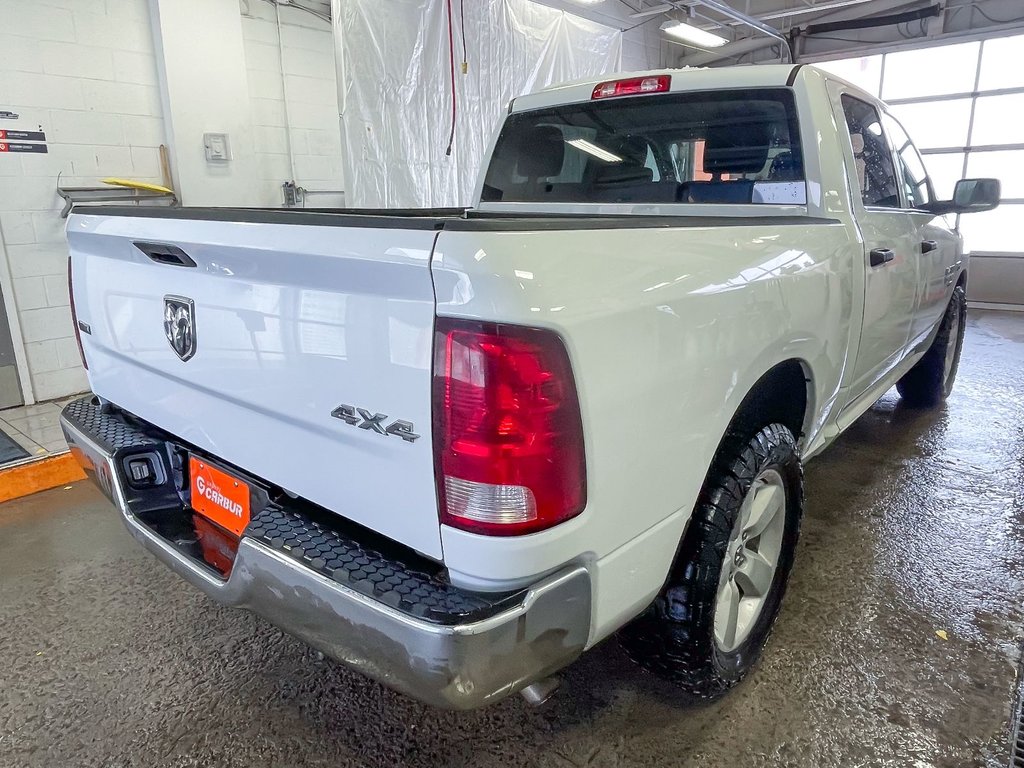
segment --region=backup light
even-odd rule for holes
[[[595,87],[592,93],[592,99],[598,99],[634,95],[664,92],[670,90],[671,80],[671,75],[654,76],[631,78],[620,80],[602,82]]]
[[[723,46],[729,41],[721,36],[698,28],[681,21],[665,21],[661,26],[661,30],[671,36],[700,47],[711,48]]]
[[[585,506],[586,490],[584,447],[579,402],[567,352],[558,334],[547,330],[508,325],[438,318],[435,345],[433,404],[435,461],[441,523],[484,535],[522,535],[552,527],[579,514]]]

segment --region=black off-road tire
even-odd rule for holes
[[[742,680],[758,660],[776,619],[793,563],[803,505],[803,473],[795,439],[788,427],[773,423],[750,435],[733,435],[724,441],[708,475],[665,587],[650,608],[620,632],[620,641],[629,657],[648,670],[676,685],[696,700],[719,697]],[[744,642],[731,652],[723,652],[715,638],[714,619],[720,577],[729,541],[750,485],[767,469],[774,469],[781,475],[786,492],[785,523],[781,551],[772,584],[759,615]]]
[[[919,362],[898,381],[897,389],[904,402],[913,407],[930,408],[940,405],[951,393],[959,363],[965,331],[967,307],[965,289],[961,286],[956,286],[933,343]],[[950,359],[950,367],[947,372],[946,361]]]

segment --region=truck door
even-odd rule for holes
[[[839,100],[849,142],[851,164],[847,163],[853,197],[854,212],[863,238],[864,306],[862,330],[850,388],[851,399],[860,396],[897,365],[906,353],[918,302],[920,237],[914,216],[904,209],[893,158],[878,109],[872,104],[848,93],[839,93]]]
[[[882,121],[888,138],[892,141],[904,206],[918,232],[918,245],[920,278],[918,308],[911,326],[910,348],[927,341],[932,330],[936,327],[945,311],[951,291],[951,286],[958,273],[956,266],[961,254],[961,246],[958,237],[942,218],[924,211],[923,207],[934,199],[934,191],[920,154],[898,120],[885,112]]]

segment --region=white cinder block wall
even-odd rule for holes
[[[292,179],[308,190],[328,191],[328,194],[310,194],[305,201],[307,207],[335,207],[344,205],[344,181],[341,154],[334,47],[330,23],[298,9],[281,7],[281,34],[279,38],[274,6],[263,0],[242,0],[242,23],[251,112],[254,127],[255,147],[259,169],[260,205],[274,206],[283,204],[282,182]],[[288,155],[290,144],[294,169]]]
[[[9,313],[16,315],[12,330],[17,348],[19,327],[26,371],[20,371],[25,398],[45,400],[83,391],[87,386],[73,334],[67,287],[67,254],[60,211],[64,202],[56,194],[58,173],[61,185],[96,185],[103,176],[129,177],[160,183],[158,146],[165,141],[146,0],[0,0],[0,108],[18,113],[21,119],[0,121],[2,129],[46,130],[49,154],[0,154],[0,281]]]
[[[166,141],[148,0],[0,0],[0,108],[18,113],[21,119],[0,121],[0,129],[46,130],[49,154],[0,154],[0,279],[19,362],[23,394],[28,402],[57,398],[85,390],[87,385],[74,338],[68,298],[62,201],[56,193],[57,176],[65,186],[92,186],[108,175],[161,183],[158,146]],[[279,37],[273,6],[261,0],[242,0],[241,5],[250,111],[259,176],[259,205],[283,205],[281,182],[293,178],[309,190],[343,190],[343,183],[331,25],[296,9],[282,8],[283,41]],[[307,206],[344,206],[342,194],[310,195]],[[287,123],[279,46],[282,41],[288,96]],[[287,154],[290,139],[294,158],[294,177]]]

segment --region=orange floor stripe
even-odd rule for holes
[[[68,453],[0,470],[0,503],[84,479],[85,475],[75,459]]]

